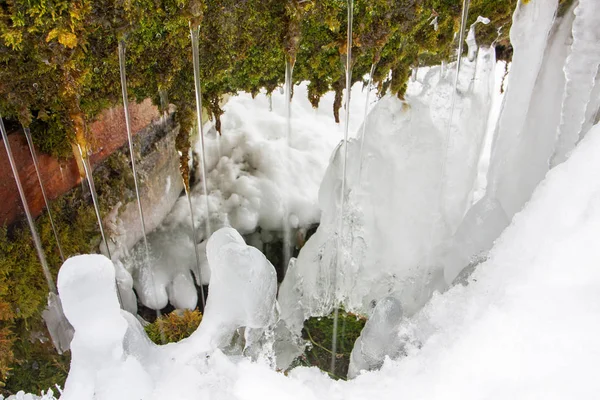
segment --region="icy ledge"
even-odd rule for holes
[[[600,231],[600,127],[596,125],[565,163],[552,170],[536,190],[530,202],[500,237],[486,262],[479,265],[466,286],[456,286],[445,294],[434,296],[428,305],[401,327],[399,334],[422,346],[408,349],[408,356],[398,361],[386,361],[380,371],[367,373],[350,382],[332,381],[316,368],[297,368],[286,376],[271,369],[266,361],[253,362],[244,357],[227,357],[219,350],[199,351],[200,341],[193,339],[166,346],[152,346],[129,313],[122,312],[119,316],[110,268],[103,268],[98,257],[86,255],[87,265],[63,266],[70,272],[59,283],[66,313],[76,330],[71,373],[62,399],[79,399],[249,399],[266,398],[289,399],[413,399],[507,399],[541,397],[545,399],[594,398],[600,390],[600,382],[597,378],[597,361],[600,356],[600,269],[600,247],[596,244]],[[245,249],[233,233],[224,239],[230,248]],[[89,306],[83,330],[79,316],[71,312]],[[256,273],[270,275],[268,265],[257,262]],[[259,325],[268,322],[270,311],[265,313]],[[89,293],[87,283],[94,282],[94,291]],[[90,348],[77,343],[94,343]]]

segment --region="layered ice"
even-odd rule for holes
[[[424,303],[443,280],[443,272],[431,261],[430,252],[455,231],[470,205],[477,175],[477,167],[487,126],[496,66],[494,49],[481,49],[473,62],[465,60],[459,76],[454,114],[450,122],[453,73],[440,74],[439,67],[420,68],[416,82],[410,82],[406,102],[390,95],[381,99],[370,114],[365,135],[362,177],[358,177],[358,162],[348,164],[347,192],[348,206],[344,216],[342,267],[337,276],[337,286],[333,289],[335,255],[341,175],[341,161],[340,148],[336,149],[320,189],[319,202],[322,212],[320,227],[300,252],[294,271],[289,271],[281,288],[293,289],[299,300],[294,303],[285,301],[283,291],[279,298],[283,315],[300,315],[294,308],[301,304],[304,316],[329,314],[336,303],[341,303],[349,310],[368,313],[370,304],[397,290],[401,293],[401,302],[407,314],[412,314]],[[360,152],[360,140],[351,140],[348,144],[348,160],[356,160]],[[290,322],[290,326],[299,326],[297,322]]]
[[[600,64],[600,3],[595,0],[579,0],[574,12],[575,16],[572,29],[572,44],[564,68],[564,72],[566,79],[559,126],[557,134],[558,138],[557,146],[552,161],[552,166],[564,161],[569,153],[581,137],[583,126],[586,121],[587,106],[590,105],[590,96],[594,87],[595,80]]]

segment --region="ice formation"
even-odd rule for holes
[[[369,371],[379,369],[383,364],[386,357],[393,359],[399,357],[404,347],[404,343],[399,336],[400,326],[403,316],[403,311],[400,301],[394,296],[387,296],[378,302],[373,311],[355,344],[351,354],[348,375],[349,379],[355,378],[361,371],[365,370]]]
[[[438,67],[420,69],[418,82],[410,83],[406,103],[390,96],[380,100],[369,116],[369,126],[365,133],[363,171],[359,180],[357,163],[350,163],[348,174],[348,207],[344,217],[345,231],[343,268],[338,272],[336,289],[332,289],[335,240],[341,176],[341,155],[338,147],[325,176],[318,196],[322,212],[320,227],[301,251],[293,274],[288,271],[283,286],[296,289],[305,316],[328,314],[336,302],[342,302],[347,309],[368,313],[368,305],[401,288],[401,303],[409,315],[419,308],[442,279],[443,272],[429,261],[431,249],[448,237],[457,227],[470,204],[476,178],[477,166],[487,125],[487,113],[490,108],[496,62],[493,49],[481,49],[474,63],[465,60],[460,73],[454,117],[448,130],[453,86],[451,73],[440,75]],[[360,151],[360,141],[354,140],[348,144],[349,159],[356,159]],[[298,315],[287,307],[281,293],[282,315]]]
[[[582,128],[586,118],[587,104],[588,106],[600,63],[600,3],[595,0],[579,0],[574,12],[576,17],[572,29],[573,41],[564,68],[564,72],[566,79],[563,98],[560,124],[558,128],[558,142],[551,164],[556,165],[565,160],[568,153],[572,150],[582,134]]]
[[[145,395],[143,389],[149,379],[138,360],[124,353],[123,341],[128,328],[127,320],[122,316],[116,293],[114,266],[109,259],[101,255],[74,256],[67,260],[60,269],[58,280],[58,289],[63,303],[64,313],[75,330],[71,346],[72,357],[70,370],[61,399],[65,400],[74,399],[129,399]],[[111,385],[107,383],[113,381]]]
[[[317,199],[318,190],[332,151],[343,135],[341,125],[335,123],[331,111],[334,100],[334,92],[328,93],[322,98],[318,109],[314,109],[308,100],[306,82],[295,86],[291,122],[294,129],[288,153],[286,139],[286,112],[284,96],[276,91],[272,94],[273,110],[269,112],[269,98],[263,93],[253,98],[250,94],[242,93],[231,97],[225,105],[222,120],[223,135],[218,143],[215,129],[211,121],[204,127],[210,212],[210,219],[213,230],[230,225],[244,235],[252,234],[251,243],[261,249],[263,244],[281,239],[285,206],[289,204],[289,219],[293,239],[320,220],[320,211]],[[205,254],[206,198],[201,184],[197,184],[191,191],[197,237],[191,238],[189,202],[185,196],[180,198],[170,214],[148,238],[152,255],[150,263],[153,276],[144,268],[143,249],[134,249],[129,257],[123,260],[126,268],[134,278],[135,287],[143,304],[151,308],[163,308],[168,302],[177,307],[186,308],[197,302],[192,293],[192,271],[196,270],[193,243],[197,244],[200,255]],[[360,82],[354,84],[350,107],[357,110],[363,109],[367,93]],[[349,124],[352,133],[358,129],[363,117],[362,113],[350,114]],[[206,260],[201,259],[202,280],[205,285],[210,281],[210,269]],[[170,289],[177,277],[186,290],[179,292]],[[199,144],[196,151],[202,151]]]
[[[407,336],[421,346],[405,346],[406,356],[396,361],[386,360],[380,371],[367,372],[348,382],[334,381],[315,368],[298,367],[285,375],[275,371],[267,363],[226,356],[218,349],[206,353],[198,351],[198,343],[191,339],[164,346],[156,346],[149,342],[140,325],[131,314],[123,311],[120,318],[114,287],[112,265],[100,256],[81,256],[64,266],[59,277],[59,287],[64,298],[66,312],[76,329],[72,370],[62,398],[90,399],[94,397],[73,397],[76,389],[87,395],[95,390],[81,386],[97,384],[96,398],[132,398],[148,400],[167,398],[190,399],[204,398],[245,400],[263,398],[351,400],[369,398],[388,399],[403,398],[494,399],[543,397],[548,399],[593,398],[600,390],[596,366],[600,352],[599,337],[600,271],[600,248],[595,244],[600,224],[600,182],[597,178],[600,167],[600,125],[596,125],[565,163],[553,169],[538,188],[525,208],[502,234],[484,263],[480,265],[464,286],[459,284],[445,293],[434,296],[425,308],[412,317],[404,319],[397,333]],[[39,399],[22,394],[11,399]],[[237,245],[239,238],[232,237],[226,243]],[[120,375],[105,370],[110,364]],[[85,378],[75,385],[76,376]]]
[[[192,343],[197,342],[199,347],[209,346],[211,350],[218,348],[224,349],[230,342],[236,331],[241,328],[245,329],[245,347],[253,347],[267,328],[276,322],[275,306],[276,302],[277,281],[274,267],[259,250],[246,244],[240,234],[234,228],[221,228],[210,237],[206,251],[211,270],[210,293],[206,304],[205,317],[201,326],[189,339]]]

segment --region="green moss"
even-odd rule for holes
[[[284,59],[296,60],[294,81],[311,81],[309,94],[313,106],[325,92],[337,88],[344,75],[343,60],[346,53],[346,0],[301,1],[297,0],[195,0],[134,0],[123,2],[108,0],[58,0],[39,2],[13,0],[0,3],[0,113],[32,128],[35,141],[44,152],[63,157],[69,155],[69,142],[85,140],[85,127],[79,126],[74,115],[83,115],[88,123],[103,109],[121,102],[117,47],[120,39],[125,41],[129,93],[132,100],[150,98],[158,102],[158,91],[166,93],[178,110],[177,118],[183,134],[189,133],[193,125],[195,109],[191,44],[189,38],[190,22],[200,27],[200,69],[204,106],[219,121],[220,114],[219,99],[225,94],[243,91],[255,94],[263,87],[269,92],[284,82]],[[402,97],[410,68],[420,63],[438,63],[452,58],[456,44],[452,42],[459,25],[462,1],[456,0],[355,0],[353,35],[353,81],[359,81],[376,62],[375,82],[381,93],[388,89]],[[492,24],[478,27],[478,41],[488,45],[495,40],[506,46],[512,13],[517,0],[472,0],[469,25],[480,15],[490,17]],[[438,30],[432,29],[431,20],[438,16]],[[179,141],[181,151],[187,148],[186,139]],[[496,30],[502,26],[501,36]]]
[[[178,311],[174,311],[167,315],[157,318],[153,323],[146,325],[145,330],[151,340],[157,344],[164,344],[179,341],[190,336],[196,330],[200,324],[202,319],[202,315],[199,310],[190,311],[185,309],[183,312]]]
[[[304,328],[302,334],[303,338],[311,343],[301,358],[297,361],[296,365],[302,365],[317,366],[322,370],[327,372],[333,377],[337,379],[345,379],[347,373],[350,360],[350,355],[356,340],[359,336],[366,322],[364,317],[340,310],[338,318],[338,329],[335,371],[330,371],[330,365],[332,357],[333,317],[311,318],[305,321]]]

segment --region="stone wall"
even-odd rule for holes
[[[93,166],[97,165],[118,149],[127,143],[124,111],[122,107],[105,110],[95,122],[89,125],[90,143],[93,153],[90,159]],[[59,160],[37,151],[39,160],[42,178],[46,192],[50,200],[54,199],[67,192],[81,182],[82,178],[75,157],[68,160]],[[44,207],[44,202],[26,140],[22,132],[10,132],[9,139],[12,151],[14,155],[29,206],[34,216],[40,215]],[[23,209],[6,153],[4,145],[0,145],[0,225],[6,226],[11,224],[23,216]],[[132,129],[135,135],[160,117],[158,109],[152,105],[150,99],[138,104],[130,104],[130,114]]]

